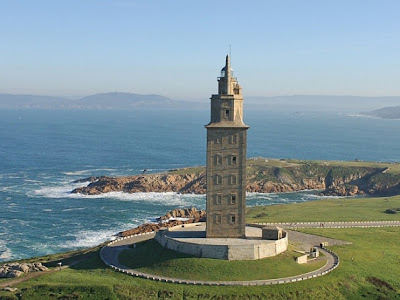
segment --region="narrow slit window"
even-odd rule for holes
[[[236,216],[234,215],[230,215],[230,222],[231,224],[235,224],[236,222]]]
[[[230,178],[230,183],[231,185],[235,185],[236,183],[236,175],[231,175]]]
[[[219,194],[214,196],[215,200],[215,204],[219,204],[217,205],[221,204],[222,200],[222,196]]]
[[[237,162],[236,156],[232,156],[232,164],[235,165],[236,165],[236,160]]]
[[[235,205],[236,203],[236,195],[231,195],[230,199],[230,203],[231,205]]]
[[[226,110],[225,111],[225,116],[228,120],[230,117],[230,110],[228,109]]]
[[[222,215],[220,214],[216,214],[215,217],[215,223],[217,224],[221,224],[222,219]]]
[[[222,176],[218,175],[215,175],[214,180],[216,185],[218,185],[222,184]]]
[[[222,165],[222,156],[218,154],[216,156],[215,154],[214,161],[214,165]]]

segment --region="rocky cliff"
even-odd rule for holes
[[[335,196],[374,195],[380,195],[384,196],[400,194],[400,164],[361,162],[332,162],[285,160],[270,160],[258,158],[248,160],[247,173],[247,192],[271,193],[290,192],[313,189],[322,190],[321,194]],[[189,193],[202,194],[206,193],[206,179],[204,166],[170,171],[162,174],[150,174],[125,177],[90,177],[79,181],[90,181],[88,186],[75,189],[71,192],[91,195],[119,191],[128,193],[147,192],[176,192],[185,194]]]

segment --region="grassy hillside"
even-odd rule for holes
[[[273,286],[247,287],[220,287],[190,286],[164,283],[135,278],[112,270],[103,264],[98,255],[98,249],[93,249],[86,254],[86,260],[73,266],[72,268],[47,274],[24,282],[16,286],[19,290],[18,295],[19,299],[204,299],[350,299],[400,299],[400,275],[399,271],[400,253],[400,228],[396,227],[384,228],[309,229],[307,232],[352,242],[354,244],[330,247],[339,255],[341,261],[339,267],[328,275],[297,283]],[[294,221],[303,221],[313,219],[312,215],[321,216],[321,210],[333,221],[343,220],[341,214],[346,212],[346,206],[360,209],[347,216],[358,214],[361,220],[377,217],[380,221],[385,214],[381,211],[387,206],[398,205],[400,197],[392,197],[386,202],[382,199],[352,199],[337,206],[331,206],[335,200],[323,200],[307,203],[276,206],[272,206],[267,212],[277,214],[271,219],[281,221],[280,217],[289,216]],[[16,294],[0,291],[0,299],[17,299]],[[196,264],[192,265],[190,261],[185,261],[184,267],[192,272],[196,272]],[[256,221],[263,221],[263,218],[255,218],[251,209],[247,218]],[[387,215],[393,220],[398,220],[399,215]],[[63,257],[53,256],[56,262]],[[52,256],[48,256],[45,260],[50,262]],[[376,206],[372,205],[373,200],[378,201]],[[330,209],[334,209],[335,213],[329,214]]]
[[[400,208],[400,196],[392,197],[366,198],[350,198],[328,199],[301,203],[297,203],[289,205],[275,205],[251,207],[247,209],[246,222],[302,222],[337,221],[373,221],[400,220],[400,213],[394,214],[389,214],[385,213],[386,209],[395,208]]]

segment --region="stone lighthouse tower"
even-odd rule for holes
[[[221,77],[218,78],[218,93],[211,96],[211,120],[209,124],[205,126],[207,130],[207,226],[206,230],[207,238],[240,238],[245,237],[246,178],[246,158],[247,130],[249,127],[243,123],[243,102],[242,89],[233,75],[232,69],[230,63],[230,58],[227,54],[225,67],[221,71]]]

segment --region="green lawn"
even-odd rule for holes
[[[21,299],[170,299],[317,299],[400,299],[400,277],[399,273],[400,253],[400,228],[350,228],[348,229],[316,229],[307,231],[335,238],[352,241],[352,245],[335,246],[331,248],[341,257],[340,266],[330,274],[310,280],[290,284],[271,286],[243,287],[216,287],[177,285],[136,278],[115,271],[103,265],[97,255],[93,255],[89,260],[72,268],[39,277],[17,285],[21,290]],[[0,292],[0,298],[6,295],[13,297],[11,293]],[[189,263],[187,269],[194,268]]]
[[[309,229],[304,231],[333,238],[351,241],[353,245],[344,245],[330,247],[340,256],[340,264],[337,269],[325,276],[291,284],[268,286],[244,287],[214,287],[171,284],[136,278],[114,271],[103,264],[98,255],[98,250],[94,249],[87,253],[87,260],[78,264],[71,268],[38,277],[17,285],[19,299],[279,299],[333,299],[400,299],[400,227],[387,227],[384,228]],[[399,219],[397,215],[387,215],[381,212],[388,207],[399,207],[399,197],[392,197],[386,202],[385,198],[371,199],[324,200],[300,204],[267,207],[267,213],[281,214],[282,221],[300,221],[315,220],[325,213],[332,221],[336,221],[358,218],[362,220],[382,220],[386,218]],[[199,259],[185,258],[187,272],[204,272],[197,263]],[[0,299],[18,299],[15,294],[0,291]],[[206,271],[213,273],[214,269],[211,263]],[[276,216],[267,221],[276,221]],[[342,206],[347,206],[351,213],[346,212],[346,207]],[[51,256],[45,259],[51,262]],[[255,265],[262,261],[254,261]]]
[[[161,246],[154,240],[150,240],[136,245],[138,246],[134,249],[126,250],[122,252],[119,258],[122,264],[146,273],[177,278],[196,280],[234,281],[239,280],[257,280],[279,278],[292,276],[313,271],[325,265],[327,259],[323,258],[321,260],[302,265],[296,263],[295,258],[301,255],[294,251],[291,245],[288,251],[275,257],[267,258],[255,261],[231,261],[201,258],[197,258],[166,249]]]
[[[400,213],[394,214],[386,214],[384,211],[389,208],[400,208],[400,196],[392,197],[368,198],[349,198],[327,199],[287,205],[285,204],[280,205],[262,206],[248,208],[246,222],[299,222],[303,221],[307,222],[332,221],[369,221],[396,220],[400,221]]]

